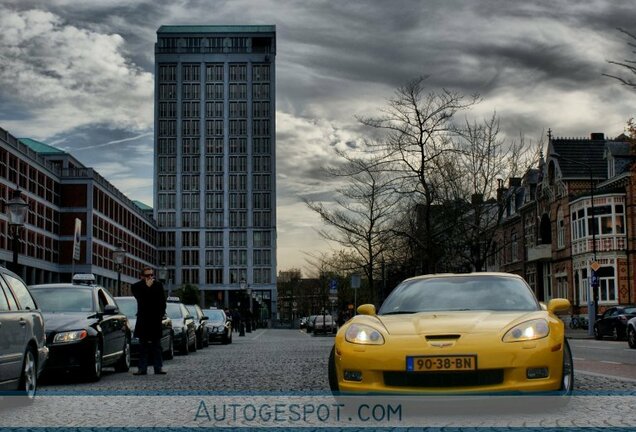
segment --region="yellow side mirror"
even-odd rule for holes
[[[554,298],[556,299],[551,299],[548,304],[547,308],[550,313],[554,313],[567,310],[569,309],[571,305],[569,301],[569,300],[562,298]]]
[[[369,315],[373,316],[376,315],[376,309],[374,305],[372,304],[362,304],[364,305],[360,305],[357,309],[357,313],[363,315]]]

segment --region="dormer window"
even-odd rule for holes
[[[616,175],[615,168],[615,158],[610,154],[608,154],[607,159],[608,178],[612,178]]]

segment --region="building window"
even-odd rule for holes
[[[247,265],[247,250],[243,249],[230,249],[229,254],[229,265],[236,266],[240,265],[244,266]]]
[[[552,291],[552,280],[551,263],[543,263],[543,277],[544,301],[548,301],[553,298]]]
[[[198,274],[198,269],[182,269],[182,283],[185,284],[197,284],[199,283]]]
[[[207,231],[206,234],[206,247],[223,247],[223,232],[221,231]]]
[[[230,268],[229,271],[230,283],[233,284],[237,284],[237,285],[242,281],[246,281],[247,279],[247,270],[244,268]]]
[[[222,118],[223,116],[223,102],[206,102],[206,117],[211,118]]]
[[[606,266],[608,267],[602,267],[598,270],[597,275],[599,279],[598,297],[599,303],[608,303],[613,304],[617,303],[618,297],[617,290],[617,286],[614,267]]]
[[[191,212],[185,211],[181,213],[182,219],[182,227],[187,227],[198,228],[200,224],[199,221],[199,212]]]
[[[219,285],[223,283],[223,270],[224,269],[221,268],[217,269],[210,269],[206,270],[206,283],[208,284],[215,285]]]
[[[230,73],[229,81],[247,81],[247,68],[245,64],[230,64],[229,69],[229,75]]]
[[[231,232],[230,233],[230,247],[246,247],[247,245],[247,232],[243,231],[233,231]]]
[[[224,68],[224,64],[206,64],[206,82],[219,81],[223,82],[224,78],[223,76]],[[213,48],[213,44],[218,43],[222,43],[222,38],[210,38],[209,40],[210,48]]]
[[[206,250],[206,266],[223,266],[223,260],[224,256],[223,251],[222,249],[216,249],[212,250]]]
[[[224,202],[224,195],[221,191],[221,193],[206,193],[206,210],[223,210]]]
[[[255,268],[253,271],[253,279],[255,284],[266,284],[271,283],[271,269],[269,268]]]
[[[567,299],[568,297],[568,287],[567,276],[563,275],[563,276],[560,275],[556,277],[556,289],[554,293],[556,299],[557,298],[563,298]]]
[[[563,214],[563,212],[561,208],[559,208],[557,216],[557,247],[560,248],[564,248],[565,246],[565,224]]]
[[[206,212],[206,227],[213,228],[224,228],[224,213],[221,211],[217,211],[215,212]]]
[[[253,234],[253,246],[256,247],[270,247],[271,245],[271,232],[269,231],[254,231]]]
[[[244,211],[231,211],[229,217],[230,215],[230,227],[233,228],[245,228],[247,225],[247,213]]]
[[[511,238],[511,262],[517,262],[519,258],[518,257],[518,244],[517,235],[516,233],[512,233]]]
[[[182,234],[182,246],[185,247],[198,247],[199,245],[199,232],[197,231],[183,231]]]

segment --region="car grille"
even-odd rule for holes
[[[436,387],[448,388],[457,387],[466,387],[496,385],[502,383],[504,374],[503,369],[491,369],[486,370],[459,372],[427,372],[423,373],[403,372],[398,372],[394,371],[384,372],[384,381],[386,386],[397,387],[431,388]]]

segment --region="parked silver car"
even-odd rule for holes
[[[38,379],[44,367],[49,352],[46,343],[43,317],[25,283],[15,274],[0,266],[0,389],[16,391],[32,399],[36,393]]]

